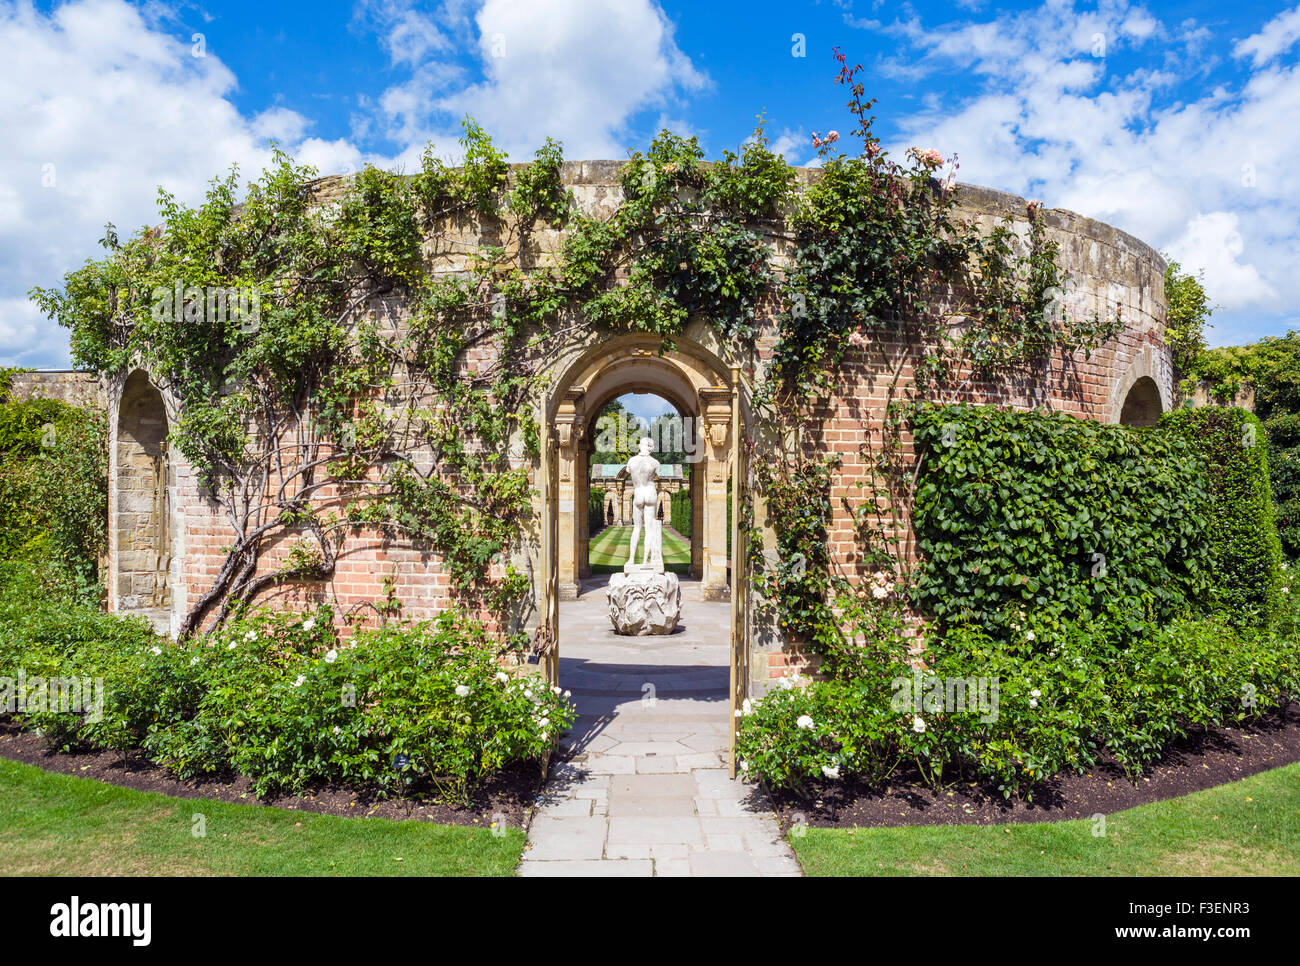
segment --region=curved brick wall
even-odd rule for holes
[[[1082,311],[1121,311],[1126,324],[1121,336],[1092,355],[1053,359],[1040,370],[1012,383],[977,387],[971,400],[1026,407],[1040,405],[1103,421],[1118,422],[1126,393],[1142,377],[1154,379],[1166,409],[1173,398],[1172,360],[1164,342],[1163,260],[1143,242],[1104,224],[1061,209],[1046,209],[1044,216],[1050,237],[1059,240],[1062,266],[1078,283],[1073,297]],[[427,617],[447,604],[449,579],[435,553],[383,540],[375,533],[361,533],[349,541],[332,580],[321,584],[276,589],[266,602],[293,607],[308,599],[331,599],[341,612],[383,597],[383,578],[390,577],[407,617]],[[838,564],[853,573],[857,567],[852,523],[839,501],[860,499],[861,490],[853,485],[868,475],[861,449],[880,431],[885,389],[881,376],[884,366],[878,347],[847,362],[838,396],[829,404],[813,434],[815,446],[842,454],[844,467],[834,492],[837,514],[832,537]],[[173,561],[172,626],[216,576],[232,533],[214,502],[200,492],[191,469],[173,452],[168,499],[174,517],[169,548],[158,548]],[[621,161],[566,162],[563,175],[580,208],[591,217],[607,217],[622,199],[618,179]],[[479,243],[501,243],[501,228],[462,218],[447,220],[425,243],[436,273],[464,271],[470,250]],[[960,186],[959,205],[964,214],[987,224],[1009,215],[1026,231],[1026,200],[986,188]],[[756,628],[751,674],[756,686],[799,658],[786,652],[781,640]],[[710,348],[741,367],[751,385],[774,342],[773,327],[768,323],[753,344]],[[524,265],[547,265],[563,244],[563,232],[539,226],[520,255]],[[575,357],[599,342],[602,336],[578,333],[570,351],[558,351],[552,373],[556,378]],[[315,183],[320,203],[328,206],[339,197],[345,179],[330,176]],[[118,408],[123,382],[108,387],[111,452],[116,453]],[[401,299],[376,300],[370,309],[401,319],[407,310]],[[535,538],[522,551],[530,573],[541,573]],[[479,368],[490,361],[491,346],[482,346],[465,364]],[[789,256],[788,242],[773,238],[777,266]],[[799,169],[804,182],[818,176],[815,170]],[[894,347],[885,346],[890,368],[897,357]],[[769,316],[778,308],[774,296],[763,309]],[[163,391],[169,410],[175,404]]]

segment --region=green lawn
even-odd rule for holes
[[[589,560],[593,574],[621,572],[627,560],[632,528],[628,526],[613,526],[605,529],[591,539],[589,546]],[[690,543],[666,525],[663,530],[663,556],[665,569],[681,574],[686,573],[690,566]],[[641,555],[643,542],[638,548],[638,561]]]
[[[1094,835],[1093,820],[995,826],[917,827],[845,830],[808,828],[805,835],[792,834],[791,841],[808,876],[957,875],[1149,876],[1254,875],[1293,876],[1300,874],[1300,763],[1268,771],[1234,783],[1106,816],[1104,837]]]
[[[346,818],[200,799],[188,800],[125,789],[87,779],[45,772],[39,768],[0,759],[0,873],[7,875],[159,875],[182,876],[229,875],[513,875],[525,844],[522,830],[510,827],[498,838],[489,829],[381,819]],[[204,816],[206,837],[194,836],[195,814]]]

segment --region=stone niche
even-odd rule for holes
[[[169,474],[166,441],[169,426],[162,397],[143,372],[136,371],[125,383],[119,405],[115,452],[116,475],[112,486],[114,503],[114,593],[117,612],[145,616],[161,632],[167,632],[173,596],[168,574],[171,568],[171,516]]]

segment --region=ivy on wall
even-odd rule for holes
[[[1207,538],[1214,517],[1204,472],[1195,450],[1171,432],[1142,432],[1045,411],[1024,412],[964,404],[916,407],[912,422],[917,446],[924,448],[913,519],[923,560],[916,575],[915,600],[920,609],[934,616],[940,632],[956,623],[980,626],[1008,640],[1023,641],[1026,634],[1060,630],[1070,622],[1103,616],[1125,620],[1164,621],[1190,612],[1206,602],[1215,562]]]
[[[1121,331],[1121,317],[1066,315],[1061,297],[1066,282],[1055,241],[1048,239],[1038,203],[1028,204],[1028,232],[1022,239],[1009,217],[987,231],[957,216],[956,160],[913,148],[902,164],[882,150],[859,73],[836,51],[860,152],[839,154],[837,132],[818,139],[823,175],[800,197],[790,220],[797,242],[794,263],[784,278],[778,341],[768,379],[758,392],[758,405],[796,433],[786,452],[756,462],[758,480],[778,542],[778,560],[766,560],[756,538],[750,555],[762,589],[784,631],[835,662],[853,650],[845,645],[898,625],[903,617],[909,555],[907,514],[916,484],[915,467],[902,444],[909,410],[897,404],[919,399],[946,401],[962,398],[975,382],[1018,375],[1054,353],[1090,352]],[[816,425],[833,411],[829,404],[849,353],[859,353],[884,374],[886,426],[863,452],[869,473],[852,508],[858,541],[858,565],[871,579],[859,582],[832,570],[826,542],[832,511],[829,486],[838,466],[819,452]],[[915,381],[903,385],[906,369]],[[855,622],[849,614],[871,615]]]
[[[1239,408],[1208,407],[1176,410],[1162,415],[1160,427],[1184,440],[1204,464],[1211,499],[1210,512],[1204,524],[1209,550],[1211,582],[1209,594],[1211,605],[1240,627],[1265,622],[1277,611],[1281,584],[1282,549],[1275,523],[1275,513],[1270,486],[1268,440],[1262,423],[1255,415]]]

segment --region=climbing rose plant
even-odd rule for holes
[[[191,462],[231,528],[231,543],[219,574],[183,620],[185,635],[223,624],[275,583],[329,579],[347,536],[363,527],[433,551],[447,562],[458,597],[495,614],[510,646],[522,647],[531,583],[521,565],[534,496],[525,465],[539,453],[538,407],[545,364],[581,330],[656,333],[668,347],[692,318],[705,317],[723,340],[744,348],[761,328],[760,302],[778,296],[776,353],[754,394],[759,409],[789,428],[804,426],[851,351],[912,359],[923,387],[949,391],[964,358],[984,374],[1105,339],[1118,321],[1054,318],[1050,291],[1062,276],[1034,209],[1028,248],[1018,245],[1008,223],[985,235],[956,218],[952,174],[936,151],[913,151],[900,163],[881,149],[858,74],[837,51],[860,152],[838,154],[839,133],[816,137],[824,169],[807,189],[759,128],[740,150],[708,164],[696,139],[663,132],[622,169],[623,200],[607,220],[579,212],[561,179],[562,148],[549,139],[529,165],[514,167],[472,119],[464,123],[462,168],[447,168],[428,147],[418,171],[408,177],[368,167],[330,196],[314,172],[276,150],[273,163],[240,194],[237,170],[213,181],[197,209],[160,193],[161,224],[122,241],[110,224],[102,242],[107,255],[68,274],[59,288],[32,290],[43,311],[69,329],[76,364],[119,377],[140,365],[178,402],[171,443]],[[849,605],[824,546],[829,465],[813,467],[810,440],[803,436],[792,451],[753,461],[786,551],[803,554],[800,573],[758,570],[758,580],[793,632],[828,649],[843,641],[832,616]],[[463,272],[436,272],[425,245],[462,218],[476,218],[496,241],[473,248]],[[881,438],[881,471],[862,506],[902,486],[894,434]],[[564,228],[564,246],[552,263],[538,268],[524,258],[538,227]],[[794,237],[793,266],[773,269],[773,244]],[[237,294],[232,311],[213,311],[212,292]],[[883,544],[872,550],[883,568],[896,568],[897,555]],[[962,304],[936,303],[934,292],[964,292]],[[389,321],[394,304],[410,312],[400,325]],[[738,512],[753,527],[745,486]]]

